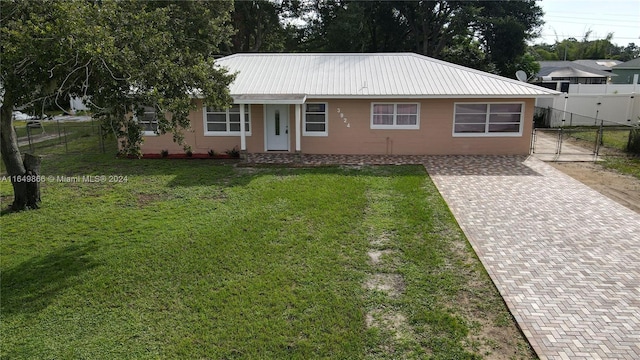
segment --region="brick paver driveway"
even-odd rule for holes
[[[536,159],[524,157],[443,157],[426,157],[425,167],[448,204],[520,326],[539,356],[544,359],[640,359],[640,215],[620,205]]]

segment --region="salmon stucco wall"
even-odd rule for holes
[[[207,154],[210,149],[217,153],[223,153],[236,147],[240,150],[240,136],[235,135],[229,136],[204,136],[204,113],[201,100],[195,100],[197,108],[191,112],[189,116],[191,120],[191,129],[184,131],[185,144],[191,146],[191,149],[194,154]],[[252,125],[251,134],[246,136],[247,146],[247,150],[251,152],[264,152],[263,124],[263,105],[252,105],[250,109],[251,127]],[[157,136],[144,136],[144,141],[142,147],[142,154],[160,154],[162,150],[168,150],[170,154],[180,154],[184,153],[183,146],[179,145],[173,141],[171,133]]]
[[[316,154],[373,154],[424,155],[505,155],[529,153],[533,121],[534,99],[426,99],[398,101],[362,99],[308,99],[307,102],[320,102],[327,103],[328,121],[328,136],[301,136],[301,149],[303,153]],[[452,136],[454,109],[455,102],[524,102],[523,130],[521,136],[502,136],[456,137]],[[420,103],[419,130],[389,130],[371,129],[371,102]],[[194,154],[206,154],[210,149],[220,154],[235,147],[240,148],[240,136],[204,136],[204,130],[202,102],[197,100],[197,109],[190,114],[192,128],[184,132],[186,144],[190,145]],[[248,153],[265,152],[264,117],[264,105],[251,105],[250,111],[251,127],[251,134],[246,137]],[[184,153],[183,147],[173,142],[170,133],[159,136],[145,136],[142,148],[144,154],[158,154],[163,150],[167,150],[171,153]],[[295,108],[292,104],[289,108],[289,147],[292,153],[295,149]]]
[[[419,130],[389,130],[371,129],[371,102],[391,102],[387,100],[382,101],[370,100],[338,100],[317,100],[328,104],[328,137],[315,137],[303,136],[301,142],[302,153],[323,154],[364,154],[439,155],[479,154],[486,155],[529,154],[533,120],[534,99],[427,99],[395,102],[420,103]],[[520,102],[525,104],[524,123],[522,136],[506,137],[485,136],[481,137],[454,137],[452,133],[455,102]],[[315,102],[312,98],[306,102]]]

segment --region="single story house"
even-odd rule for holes
[[[575,60],[572,62],[595,69],[611,73],[613,67],[624,62],[619,60],[609,59],[599,59],[595,60],[589,59],[581,59],[579,60]]]
[[[540,86],[563,92],[568,92],[568,88],[570,84],[606,84],[611,82],[611,78],[617,76],[610,71],[606,71],[575,61],[539,61],[540,70],[536,75],[532,83],[536,84]]]
[[[233,148],[249,153],[360,154],[383,155],[488,154],[529,154],[535,98],[558,95],[556,91],[411,53],[308,54],[300,53],[249,53],[229,55],[216,61],[217,65],[238,74],[229,89],[235,104],[226,110],[203,106],[200,99],[195,99],[199,108],[191,113],[192,130],[185,133],[185,139],[195,154],[205,154],[210,150],[220,153]],[[158,135],[146,130],[142,150],[143,154],[159,154],[163,149],[173,153],[183,153],[182,147],[172,142],[171,135]],[[153,128],[153,117],[147,120],[148,130]]]
[[[620,64],[613,67],[613,71],[617,76],[612,83],[619,84],[640,84],[640,57],[628,61]]]

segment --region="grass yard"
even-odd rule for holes
[[[622,151],[626,151],[629,135],[629,130],[612,129],[608,129],[605,127],[603,132],[602,141],[602,146],[605,147]],[[573,129],[569,128],[567,133],[570,137],[590,143],[590,147],[594,149],[598,127],[595,127],[590,129],[586,129],[582,131],[577,131]]]
[[[623,174],[631,175],[640,180],[640,157],[607,157],[603,163],[604,166],[608,168],[613,169]]]
[[[41,128],[30,129],[30,133],[33,141],[32,146],[28,145],[26,122],[15,121],[14,125],[19,141],[22,145],[20,147],[21,153],[30,152],[33,147],[33,154],[47,156],[71,153],[98,154],[103,152],[103,146],[106,153],[113,153],[117,151],[117,147],[113,133],[109,132],[103,140],[100,139],[101,132],[100,128],[100,121],[95,120],[83,122],[71,121],[67,122],[49,121],[43,121]],[[6,169],[4,163],[0,160],[0,174],[5,173]],[[62,157],[59,159],[63,160],[66,158]]]
[[[640,180],[640,158],[630,155],[625,157],[625,153],[629,137],[629,130],[607,129],[605,126],[602,139],[602,146],[599,153],[605,155],[602,165],[608,168],[613,169],[623,174],[632,175]],[[595,127],[588,130],[580,131],[571,130],[566,135],[578,140],[578,145],[593,150],[595,146],[595,142],[597,131]]]
[[[492,358],[523,359],[536,358],[424,169],[420,166],[287,168],[276,167],[248,168],[217,164],[212,160],[115,160],[112,155],[50,154],[43,159],[42,174],[46,176],[118,175],[120,182],[73,182],[49,181],[42,184],[43,208],[38,210],[0,216],[1,318],[1,359],[120,359],[124,358],[245,359],[393,359],[397,358],[468,359]],[[10,182],[0,182],[3,209],[12,198]]]

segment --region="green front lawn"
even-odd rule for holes
[[[0,357],[10,359],[120,359],[127,358],[242,359],[477,358],[491,354],[508,358],[535,358],[436,189],[421,166],[295,168],[246,168],[215,164],[215,160],[115,160],[112,155],[51,155],[44,158],[42,175],[60,177],[42,184],[43,208],[38,210],[0,216],[1,304]],[[372,278],[393,274],[395,293],[368,284]],[[107,182],[62,182],[83,175],[105,175]],[[3,209],[11,200],[11,183],[0,182]],[[380,263],[374,264],[367,253],[381,252]]]

